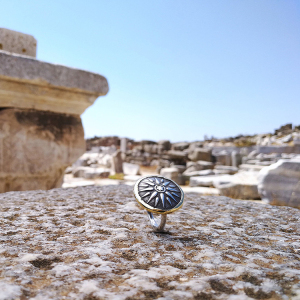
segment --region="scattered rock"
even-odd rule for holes
[[[214,182],[214,186],[219,189],[221,195],[229,197],[235,199],[243,199],[247,200],[248,199],[253,200],[260,199],[260,196],[258,192],[258,172],[240,172],[230,176],[230,182],[228,183]]]
[[[188,162],[187,164],[187,168],[183,175],[185,175],[191,172],[205,170],[209,169],[213,169],[214,166],[213,163],[204,161],[198,161],[196,162]]]
[[[111,170],[112,175],[119,173],[123,173],[123,167],[122,152],[119,150],[116,151],[116,152],[112,154],[112,168],[111,166],[112,172]]]
[[[198,176],[202,176],[215,175],[215,174],[214,170],[210,169],[207,170],[195,171],[184,172],[184,176],[189,177]]]
[[[89,168],[89,169],[84,171],[83,177],[86,179],[106,178],[108,178],[110,174],[110,170],[109,169],[101,168]]]
[[[268,167],[263,168],[259,173],[258,188],[260,194],[263,199],[269,201],[270,204],[277,205],[285,205],[300,208],[300,159],[292,159],[290,160],[280,160],[276,163]]]
[[[238,172],[238,168],[237,167],[229,166],[220,165],[216,165],[215,168],[216,171],[220,171],[224,173],[222,174],[234,174]]]
[[[193,150],[193,152],[188,155],[188,157],[190,160],[195,162],[200,160],[202,161],[206,161],[211,162],[212,160],[212,151],[211,149],[197,148]]]
[[[222,165],[227,166],[231,166],[232,162],[231,161],[231,153],[225,150],[224,150],[222,151],[221,151],[217,154],[213,155],[215,156],[216,163]]]
[[[140,166],[136,164],[134,164],[123,162],[123,173],[126,175],[140,175]]]
[[[190,178],[190,182],[189,183],[190,187],[204,186],[205,187],[212,187],[214,186],[214,182],[219,182],[222,180],[226,180],[226,182],[229,182],[228,177],[229,179],[229,175],[212,175],[210,176],[194,176]]]
[[[177,168],[173,167],[169,168],[162,168],[160,171],[160,175],[162,175],[164,177],[174,180],[176,182],[178,182],[178,178],[179,172]]]
[[[190,144],[191,143],[183,142],[178,142],[180,143],[176,143],[172,144],[172,150],[179,151],[183,151],[189,148]]]

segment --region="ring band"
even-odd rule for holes
[[[134,190],[134,194],[137,201],[143,208],[147,210],[148,216],[151,224],[155,231],[162,232],[166,223],[167,216],[166,215],[174,212],[182,207],[184,198],[184,194],[182,190],[179,185],[170,179],[166,178],[162,176],[155,176],[147,176],[140,179],[135,183]],[[152,213],[161,214],[161,220],[159,225]]]

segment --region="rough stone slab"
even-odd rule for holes
[[[300,299],[300,244],[299,240],[300,228],[300,210],[288,207],[278,207],[222,197],[207,196],[203,197],[192,194],[186,194],[186,200],[182,209],[168,216],[167,233],[161,234],[152,232],[147,216],[137,205],[132,192],[132,187],[122,186],[108,186],[104,187],[83,187],[67,189],[56,189],[48,191],[12,192],[0,195],[0,221],[1,225],[0,248],[0,289],[6,293],[6,299],[171,299],[240,299]]]
[[[106,78],[98,74],[59,65],[44,62],[28,57],[17,55],[12,55],[4,51],[0,51],[0,107],[13,107],[29,109],[43,110],[69,114],[82,114],[86,108],[93,104],[96,98],[107,94],[108,90],[108,84]]]
[[[36,57],[37,40],[31,35],[26,34],[8,29],[4,28],[0,28],[0,50],[8,51],[9,52],[28,56],[35,57]]]

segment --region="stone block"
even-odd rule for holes
[[[229,166],[217,165],[216,167],[215,165],[215,170],[217,171],[221,171],[224,175],[224,173],[229,174],[234,174],[238,172],[238,168],[237,167]]]
[[[183,151],[189,148],[190,144],[191,143],[183,142],[180,142],[172,144],[172,150],[179,151]]]
[[[228,175],[212,175],[210,176],[194,176],[190,178],[190,184],[188,184],[192,187],[202,186],[207,187],[213,187],[215,181],[225,180],[228,181]]]
[[[258,185],[258,189],[260,194],[262,198],[272,204],[277,205],[283,205],[295,207],[300,209],[300,159],[292,159],[290,160],[280,160],[276,163],[270,166],[266,167],[261,170],[259,174]]]
[[[258,172],[240,172],[234,175],[228,175],[230,182],[214,182],[214,186],[219,189],[221,195],[236,199],[253,200],[261,199],[261,198],[258,192]]]
[[[44,62],[28,57],[16,55],[11,55],[4,51],[0,51],[0,107],[12,107],[26,109],[33,109],[68,114],[74,114],[79,115],[83,113],[86,108],[93,104],[97,97],[108,94],[108,84],[106,78],[98,74]]]
[[[209,169],[209,170],[193,171],[185,172],[184,175],[185,176],[189,178],[195,176],[202,176],[215,175],[215,174],[214,170]]]
[[[213,163],[205,161],[199,161],[195,162],[188,162],[187,165],[187,169],[183,172],[184,175],[191,172],[204,170],[213,169],[214,166]]]
[[[0,192],[32,190],[35,189],[50,189],[61,186],[63,179],[65,169],[74,163],[79,156],[85,151],[85,145],[83,127],[79,116],[59,114],[55,113],[31,110],[23,110],[11,108],[0,110]]]
[[[160,171],[160,175],[162,175],[162,176],[170,179],[176,181],[174,182],[178,182],[178,178],[179,172],[177,168],[171,167],[169,168],[162,168]]]
[[[140,166],[137,164],[135,164],[123,162],[123,173],[126,175],[140,175]]]
[[[122,152],[119,150],[118,150],[113,154],[112,155],[112,161],[111,174],[113,175],[119,173],[123,173],[123,165]]]
[[[86,179],[91,179],[104,178],[108,178],[110,174],[110,170],[109,169],[101,168],[90,168],[84,172],[83,177]]]
[[[199,160],[211,162],[212,160],[212,150],[210,149],[199,148],[195,148],[189,155],[188,158],[192,161],[199,161]]]
[[[19,32],[4,28],[0,28],[0,50],[3,50],[8,52],[13,53],[24,55],[32,57],[36,57],[37,41],[32,35],[30,35]]]

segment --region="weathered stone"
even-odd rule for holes
[[[224,150],[219,153],[214,155],[216,160],[216,163],[221,164],[219,165],[231,166],[232,162],[231,161],[231,153],[227,152],[229,151]]]
[[[123,167],[122,152],[119,150],[117,150],[112,156],[112,170],[111,172],[113,175],[119,173],[123,173]]]
[[[239,166],[242,162],[242,155],[236,151],[235,150],[231,152],[231,162],[233,167],[239,167]]]
[[[165,234],[154,233],[151,227],[146,213],[137,205],[132,192],[132,187],[122,186],[107,186],[105,187],[82,187],[47,191],[13,192],[0,195],[1,245],[1,254],[0,267],[1,271],[0,290],[4,299],[118,299],[122,300],[129,299],[236,299],[240,300],[253,299],[299,299],[300,269],[300,210],[288,207],[279,207],[246,201],[239,201],[221,197],[186,194],[183,208],[168,217]]]
[[[167,155],[168,155],[170,159],[176,159],[185,160],[187,157],[187,153],[186,153],[182,151],[169,150],[167,153]]]
[[[161,140],[159,141],[158,142],[158,150],[159,152],[166,151],[170,150],[171,148],[171,144],[169,140]]]
[[[171,167],[173,167],[177,169],[179,173],[180,174],[181,174],[186,170],[186,166],[182,165],[171,165]]]
[[[73,177],[78,178],[83,178],[86,171],[90,169],[90,167],[86,166],[81,166],[77,167],[73,167],[72,173]]]
[[[90,167],[84,172],[83,177],[86,179],[106,178],[108,178],[110,174],[110,170],[109,169],[101,168],[92,168]]]
[[[121,138],[120,141],[120,149],[122,153],[126,153],[127,149],[127,138]]]
[[[172,150],[178,151],[182,151],[188,149],[190,144],[191,143],[183,142],[180,142],[172,144]]]
[[[202,186],[207,187],[211,187],[215,186],[214,182],[221,182],[222,180],[227,182],[229,181],[228,177],[231,175],[212,175],[210,176],[196,176],[190,177],[190,180],[189,185],[192,187]]]
[[[140,175],[140,166],[137,164],[135,164],[123,162],[123,173],[127,175]]]
[[[37,40],[34,37],[30,35],[18,32],[4,28],[0,28],[0,50],[3,50],[8,52],[34,57],[36,57]]]
[[[259,171],[266,166],[258,165],[247,164],[243,164],[239,166],[239,169],[243,171]]]
[[[211,162],[212,160],[212,151],[211,149],[197,148],[195,149],[194,149],[192,153],[189,154],[188,158],[192,161],[199,161],[199,160]]]
[[[0,107],[13,107],[25,109],[33,109],[68,114],[74,114],[79,115],[83,113],[86,108],[93,104],[97,97],[107,94],[108,90],[108,84],[106,78],[98,74],[92,73],[85,71],[39,61],[33,58],[15,55],[11,55],[4,51],[0,51]]]
[[[290,160],[280,160],[276,163],[268,167],[262,169],[259,174],[258,185],[258,189],[262,199],[266,200],[275,205],[285,205],[300,208],[300,159],[294,159]]]
[[[164,176],[165,177],[175,181],[176,182],[178,182],[178,177],[179,173],[177,168],[171,167],[169,168],[162,168],[160,171],[160,175]]]
[[[188,162],[187,164],[187,168],[185,172],[184,171],[184,175],[191,172],[205,170],[209,169],[213,169],[214,166],[213,163],[205,161],[199,161],[195,162]]]
[[[184,176],[189,177],[198,176],[202,176],[215,175],[215,174],[214,170],[210,169],[206,170],[196,171],[192,171],[186,172],[185,171]]]
[[[221,195],[236,199],[253,200],[259,199],[261,198],[258,192],[258,172],[240,172],[230,176],[230,183],[214,182],[214,186],[219,189]]]
[[[227,173],[225,174],[234,174],[238,172],[238,168],[232,166],[228,166],[219,165],[215,166],[215,170],[219,171],[223,171]]]
[[[0,192],[16,190],[49,189],[61,186],[65,169],[75,161],[85,150],[84,134],[80,118],[79,116],[70,116],[48,112],[29,110],[13,109],[0,109]]]

